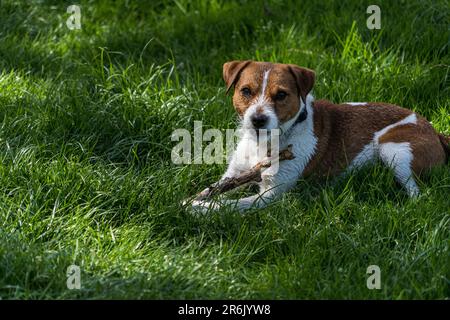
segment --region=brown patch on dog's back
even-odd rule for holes
[[[314,131],[318,139],[317,150],[313,158],[305,169],[305,176],[314,171],[321,175],[335,175],[341,173],[363,149],[365,145],[369,144],[374,138],[374,133],[388,126],[405,118],[410,115],[412,111],[392,104],[373,102],[362,105],[334,104],[325,100],[318,100],[313,103],[314,121]]]
[[[412,151],[413,157],[411,165],[415,174],[419,175],[424,171],[429,169],[434,166],[444,164],[446,161],[446,157],[437,133],[428,121],[424,118],[417,115],[417,123],[401,125],[393,128],[388,131],[379,138],[379,144],[392,142],[395,143],[409,142]]]

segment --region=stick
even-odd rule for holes
[[[228,191],[250,182],[259,182],[262,180],[261,175],[263,168],[267,168],[271,166],[271,163],[274,158],[270,157],[269,158],[258,163],[249,170],[235,177],[226,178],[211,185],[207,188],[198,194],[194,199],[199,201],[205,199],[210,198],[215,195],[224,193]],[[295,157],[292,152],[292,145],[289,145],[287,148],[279,152],[279,161],[288,160],[294,159]]]

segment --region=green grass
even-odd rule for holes
[[[0,298],[243,298],[294,299],[300,298],[441,299],[450,297],[450,166],[436,168],[419,183],[423,194],[414,202],[395,184],[392,173],[377,165],[341,181],[300,181],[297,188],[266,209],[241,214],[227,210],[202,217],[191,216],[179,202],[219,178],[226,165],[175,165],[171,163],[171,132],[178,127],[193,131],[193,122],[201,119],[207,128],[228,129],[236,126],[235,114],[221,78],[222,63],[235,59],[251,59],[295,63],[317,71],[315,96],[336,101],[384,101],[399,104],[426,116],[438,131],[450,134],[449,38],[450,12],[447,1],[378,1],[382,15],[382,30],[366,29],[366,8],[372,2],[348,1],[185,1],[116,1],[81,1],[82,29],[71,31],[66,27],[66,7],[73,2],[3,0],[0,5]],[[66,268],[73,263],[82,269],[82,290],[67,290]],[[373,263],[381,267],[382,290],[366,289],[366,268]]]

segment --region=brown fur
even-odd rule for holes
[[[308,175],[314,172],[320,175],[335,175],[343,171],[374,137],[374,133],[409,116],[413,111],[392,104],[377,102],[372,102],[365,105],[334,104],[324,99],[313,102],[314,126],[315,135],[318,139],[316,152],[304,171],[304,175]],[[234,86],[233,104],[237,112],[242,116],[248,107],[254,103],[262,91],[264,72],[270,69],[265,95],[265,99],[273,106],[280,123],[284,123],[295,116],[299,109],[300,99],[304,101],[315,83],[314,71],[293,65],[263,62],[243,61],[233,61],[224,64],[223,71],[223,76],[227,86],[227,92]],[[417,174],[433,166],[445,163],[446,159],[450,154],[449,139],[442,135],[438,135],[431,125],[425,118],[417,116],[417,124],[408,124],[395,127],[390,130],[380,137],[379,143],[394,142],[409,142],[413,153],[412,169]],[[288,93],[285,99],[278,101],[275,97],[280,90]],[[248,88],[251,93],[248,97],[242,93],[242,88]]]
[[[441,145],[438,135],[432,126],[425,118],[418,116],[417,124],[409,124],[396,127],[387,132],[379,138],[380,143],[393,142],[409,142],[414,156],[412,163],[412,169],[418,176],[423,171],[437,165],[444,164],[446,161],[446,157],[445,152]]]
[[[276,64],[265,62],[237,61],[233,61],[224,64],[223,71],[225,81],[227,85],[227,92],[234,84],[235,88],[233,98],[233,104],[238,114],[242,116],[247,108],[258,98],[262,91],[264,72],[270,69],[270,72],[265,93],[265,97],[268,102],[273,105],[278,118],[282,124],[295,116],[299,109],[300,99],[305,99],[308,92],[312,89],[314,82],[314,72],[308,69],[299,67],[294,65]],[[287,93],[286,99],[278,101],[274,98],[279,91],[283,91]],[[251,97],[244,96],[241,91],[244,87],[251,90]]]
[[[316,173],[320,175],[335,175],[341,173],[350,163],[374,137],[374,133],[381,130],[387,126],[403,119],[410,115],[412,111],[392,104],[372,102],[365,105],[353,105],[341,104],[337,105],[325,100],[319,100],[314,102],[313,108],[314,112],[314,130],[318,139],[317,151],[305,170],[305,175]],[[445,160],[445,154],[440,144],[438,135],[428,121],[422,117],[417,116],[418,120],[417,124],[408,124],[393,128],[380,137],[379,143],[392,142],[410,142],[414,157],[412,165],[414,172],[418,174],[424,170],[436,165],[443,164]]]

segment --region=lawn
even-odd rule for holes
[[[237,119],[222,79],[222,63],[239,58],[298,64],[316,70],[315,96],[336,102],[355,101],[385,101],[407,107],[430,119],[437,130],[450,135],[450,9],[447,1],[376,1],[381,10],[381,30],[369,30],[366,25],[368,1],[198,1],[81,1],[81,29],[70,30],[65,24],[70,15],[66,10],[73,2],[2,0],[0,10],[0,299],[206,298],[213,299],[417,299],[441,299],[450,297],[450,165],[435,169],[419,181],[422,195],[411,201],[394,181],[392,173],[378,165],[339,181],[301,180],[295,189],[264,210],[251,210],[244,215],[229,209],[197,217],[183,207],[180,202],[219,178],[227,164],[173,164],[171,133],[181,127],[193,132],[195,120],[203,121],[204,128],[236,128]],[[368,265],[379,265],[381,272],[381,289],[369,290],[366,286]],[[66,269],[76,264],[81,270],[81,289],[68,290]]]

